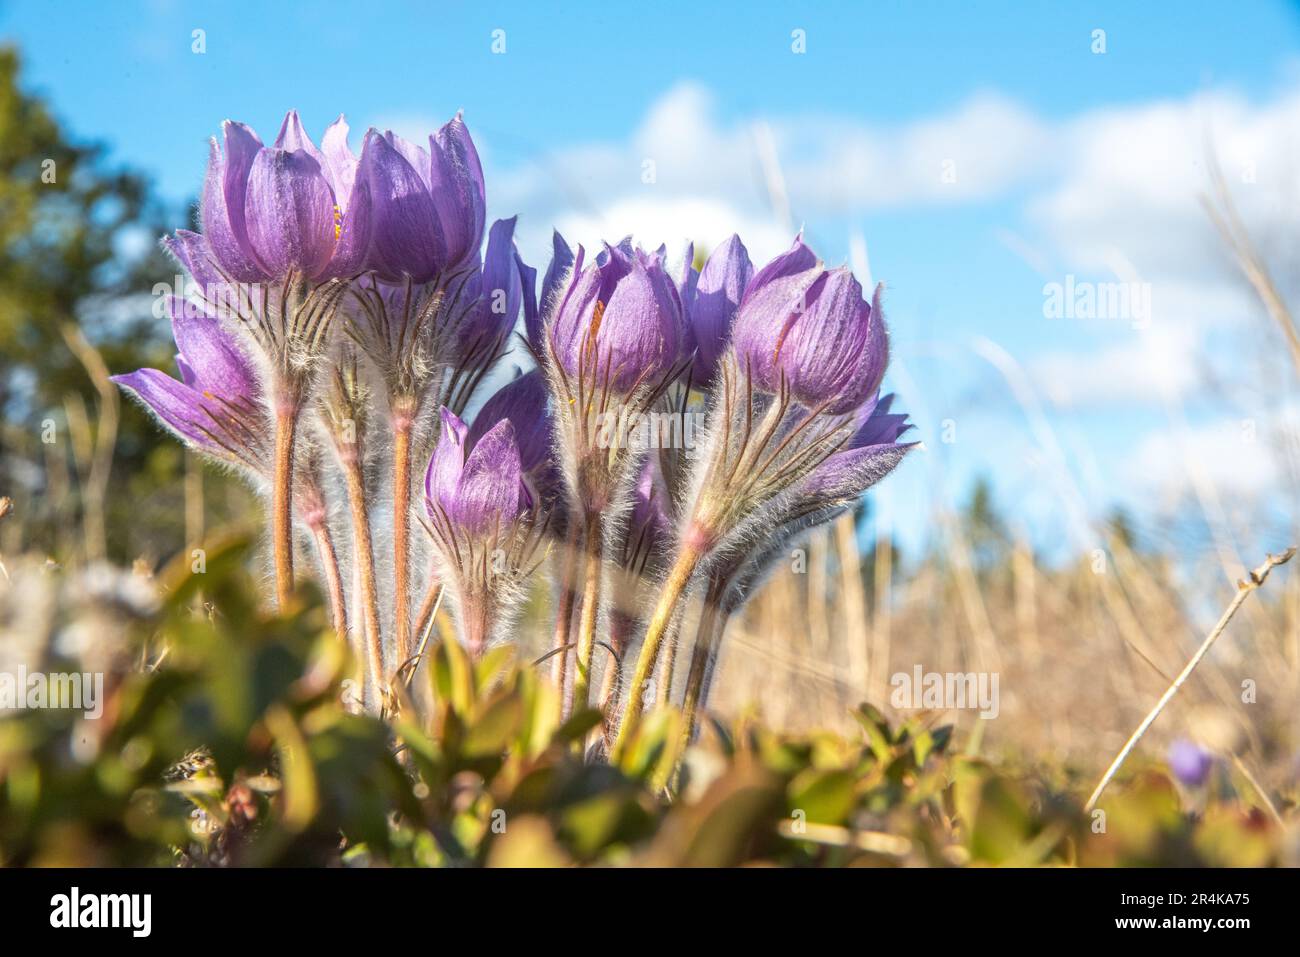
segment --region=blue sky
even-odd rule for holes
[[[915,416],[925,446],[877,496],[906,543],[919,544],[934,526],[935,511],[962,499],[975,475],[988,475],[1024,531],[1045,548],[1088,547],[1092,520],[1116,501],[1134,509],[1145,528],[1192,506],[1249,553],[1281,543],[1248,517],[1271,501],[1296,501],[1296,390],[1272,364],[1282,346],[1220,253],[1199,205],[1209,141],[1239,191],[1243,217],[1281,261],[1294,260],[1299,158],[1300,15],[1291,4],[662,3],[638,6],[576,3],[154,3],[4,3],[0,33],[25,51],[27,84],[51,98],[57,114],[78,136],[105,141],[115,157],[151,174],[162,196],[180,205],[200,186],[207,139],[230,116],[272,137],[286,108],[296,107],[315,136],[341,111],[350,119],[355,147],[369,124],[420,136],[462,108],[484,156],[492,215],[519,214],[524,255],[538,260],[552,224],[588,242],[629,233],[677,251],[688,238],[710,245],[738,229],[757,256],[771,255],[798,225],[828,262],[850,261],[885,283],[897,361],[888,381]],[[1081,281],[1146,283],[1154,304],[1150,320],[1045,318],[1045,284]],[[204,30],[205,53],[193,53],[193,30]],[[505,53],[493,53],[494,30],[504,30]],[[1094,52],[1096,30],[1104,30],[1105,53]]]

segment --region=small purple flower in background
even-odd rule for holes
[[[259,489],[265,489],[273,480],[273,431],[258,379],[249,360],[237,344],[234,336],[204,306],[169,296],[167,303],[178,353],[176,359],[180,380],[150,367],[110,378],[131,393],[189,448],[220,461],[239,466]],[[294,487],[293,514],[310,532],[321,567],[328,581],[333,619],[340,632],[346,632],[346,612],[337,572],[337,560],[328,523],[328,509],[320,478],[318,456],[310,449],[290,477]]]
[[[445,518],[449,530],[468,537],[490,537],[511,523],[525,510],[528,494],[523,484],[523,472],[513,426],[508,419],[497,422],[471,445],[467,442],[469,427],[445,407],[442,411],[442,432],[426,473],[426,504],[432,517]]]
[[[1167,758],[1168,766],[1177,780],[1188,787],[1199,787],[1204,784],[1215,762],[1214,755],[1188,739],[1179,738],[1175,740],[1168,749]]]
[[[585,583],[576,654],[577,669],[573,697],[574,707],[585,707],[588,702],[604,549],[602,524],[607,513],[615,513],[624,505],[643,455],[622,434],[609,441],[610,423],[632,420],[651,410],[681,371],[685,335],[681,298],[665,267],[663,247],[649,254],[626,239],[603,250],[589,265],[580,246],[571,269],[564,264],[568,248],[558,236],[548,279],[555,283],[563,273],[568,276],[564,292],[543,292],[545,316],[542,326],[542,356],[555,402],[557,422],[557,449],[568,493],[566,560],[561,576],[562,593],[573,591],[580,541],[585,555]],[[568,620],[557,626],[556,648],[568,647]],[[559,669],[567,656],[561,653]]]
[[[702,270],[696,273],[692,265],[693,246],[688,250],[680,290],[687,320],[688,342],[695,350],[695,363],[692,373],[693,381],[702,385],[710,383],[715,375],[718,363],[730,340],[731,328],[744,293],[753,276],[753,267],[746,249],[738,236],[734,234],[713,251]]]

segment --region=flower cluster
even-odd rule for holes
[[[705,704],[726,622],[795,537],[841,514],[903,459],[906,419],[880,391],[889,353],[879,287],[868,301],[849,269],[826,268],[799,236],[788,251],[756,270],[739,236],[725,241],[698,267],[692,246],[674,269],[663,247],[649,251],[626,239],[591,253],[555,234],[552,260],[540,277],[516,249],[514,217],[487,224],[484,178],[473,140],[459,115],[419,145],[372,128],[354,156],[343,117],[327,128],[318,148],[291,111],[271,147],[244,124],[229,122],[212,142],[198,233],[181,230],[163,242],[193,279],[191,299],[170,301],[179,379],[149,368],[116,378],[192,449],[241,470],[267,496],[278,602],[292,597],[299,528],[330,598],[336,627],[355,647],[365,707],[397,709],[446,594],[470,655],[511,637],[512,622],[538,569],[549,562],[555,571],[554,675],[569,711],[587,707],[597,686],[606,716],[605,745],[617,753],[632,738],[647,704],[672,700],[675,649],[690,647],[688,679],[676,695],[691,717]],[[699,448],[609,438],[611,415],[622,421],[705,422]],[[511,351],[532,367],[475,402]],[[694,643],[683,640],[683,608],[692,595],[705,601]]]

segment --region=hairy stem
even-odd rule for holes
[[[357,565],[360,584],[364,643],[363,660],[368,661],[368,675],[363,688],[373,687],[380,694],[385,679],[382,652],[382,643],[372,541],[364,480],[361,464],[355,455],[349,455],[343,462],[349,501],[355,552],[354,559]]]
[[[665,636],[666,646],[663,655],[663,661],[660,671],[660,677],[655,689],[655,705],[670,705],[675,676],[677,655],[679,645],[677,628],[675,624]]]
[[[460,622],[463,640],[472,661],[478,661],[486,648],[491,632],[491,601],[485,594],[463,595],[460,604]]]
[[[570,522],[565,544],[560,559],[559,593],[556,614],[554,639],[552,646],[553,654],[552,677],[560,697],[562,711],[567,675],[568,650],[575,600],[574,583],[577,561],[577,552],[579,545],[580,528],[578,522]]]
[[[395,633],[398,664],[404,663],[412,654],[409,603],[409,548],[410,510],[411,440],[410,423],[396,425],[394,433],[393,513],[394,583]]]
[[[583,601],[579,627],[572,711],[576,711],[587,706],[589,702],[590,676],[594,647],[603,558],[603,540],[600,529],[600,515],[597,513],[587,516],[585,534],[586,565]]]
[[[640,720],[645,686],[654,670],[664,637],[673,619],[677,604],[684,593],[701,558],[700,552],[690,547],[682,547],[664,585],[660,599],[647,628],[628,693],[615,742],[612,756],[617,760],[627,746]]]
[[[318,552],[326,582],[334,628],[341,638],[346,642],[348,629],[346,607],[337,557],[328,525],[323,521],[311,527],[313,539]]]
[[[272,478],[272,535],[276,582],[277,603],[281,609],[288,605],[294,585],[292,517],[292,498],[294,451],[297,422],[297,410],[281,410],[276,417],[274,472]]]
[[[623,685],[621,668],[636,625],[635,621],[623,612],[611,610],[610,619],[610,646],[612,650],[603,672],[599,700],[600,708],[604,717],[602,733],[606,755],[612,751],[615,729],[614,717],[617,713],[620,705]]]
[[[698,716],[697,712],[707,699],[707,677],[711,674],[713,662],[725,619],[719,612],[719,586],[715,581],[709,589],[699,624],[696,640],[692,652],[683,705],[685,735],[688,742],[694,737]]]

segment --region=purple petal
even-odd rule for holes
[[[507,333],[513,327],[518,314],[523,296],[522,281],[515,263],[515,252],[513,238],[517,217],[496,221],[491,228],[483,264],[481,297],[488,301],[490,311]]]
[[[521,467],[525,472],[532,472],[548,460],[551,451],[549,415],[547,409],[548,392],[541,371],[535,369],[502,387],[484,403],[469,431],[467,443],[471,448],[475,447],[480,438],[500,421],[507,420],[511,422],[518,445]]]
[[[730,338],[732,324],[745,290],[752,278],[753,268],[747,250],[737,235],[733,235],[713,251],[698,277],[689,318],[697,350],[697,378],[702,382],[709,382]]]
[[[417,174],[427,190],[431,190],[430,169],[431,161],[430,154],[423,148],[388,130],[383,135],[384,140],[400,155],[405,159],[408,164]]]
[[[502,420],[486,433],[474,447],[467,458],[456,489],[454,504],[448,511],[453,520],[472,533],[484,534],[513,520],[521,510],[522,470],[513,427],[509,420]]]
[[[543,328],[551,340],[550,345],[569,372],[576,371],[581,341],[587,327],[583,317],[588,317],[600,292],[601,277],[599,265],[594,263],[584,268],[585,250],[579,246],[569,280],[549,317],[543,312]]]
[[[832,500],[855,498],[891,472],[917,443],[897,444],[892,443],[847,450],[833,454],[818,466],[803,480],[798,490],[799,497]]]
[[[840,268],[821,275],[807,292],[807,308],[790,318],[778,346],[777,364],[785,374],[795,397],[813,407],[836,397],[852,386],[863,355],[869,323],[869,307],[862,298],[862,289],[849,270]],[[848,407],[853,409],[865,396]]]
[[[575,257],[567,243],[558,231],[553,231],[553,254],[543,279],[539,295],[537,315],[533,324],[526,326],[528,338],[538,353],[542,352],[542,331],[550,316],[558,309],[559,301],[564,296],[564,281],[574,267]]]
[[[341,113],[337,120],[327,128],[322,138],[321,151],[324,156],[324,165],[338,204],[345,213],[349,210],[359,163],[348,144],[349,127]]]
[[[370,183],[363,182],[352,191],[350,207],[341,212],[341,223],[336,226],[337,242],[327,270],[323,278],[341,277],[346,278],[361,272],[365,267],[370,253],[373,231],[373,207]]]
[[[748,365],[759,385],[773,392],[779,387],[777,356],[790,326],[797,317],[805,312],[810,289],[823,273],[816,255],[797,237],[792,248],[774,259],[751,279],[745,290],[732,327],[732,340],[742,367]]]
[[[190,275],[203,291],[205,295],[218,295],[215,287],[224,285],[225,281],[218,269],[207,238],[200,234],[187,230],[178,229],[173,237],[164,237],[162,243],[164,247]]]
[[[183,361],[192,371],[189,381],[200,391],[228,401],[252,402],[260,393],[259,384],[251,364],[232,336],[215,317],[205,315],[191,303],[169,296],[167,304],[172,324],[173,335],[178,351],[178,362]]]
[[[465,266],[477,253],[482,240],[486,211],[484,180],[480,160],[468,130],[459,114],[430,138],[431,173],[430,186],[446,241],[449,266],[453,271]]]
[[[524,262],[517,250],[514,257],[521,284],[525,329],[528,342],[535,352],[540,355],[540,317],[538,309],[536,288],[537,270]]]
[[[210,156],[201,205],[202,230],[209,243],[216,260],[231,279],[241,282],[258,282],[266,277],[248,239],[245,212],[248,180],[253,162],[262,148],[262,143],[255,133],[244,124],[227,121],[223,125],[225,150],[223,155],[214,138],[210,143]]]
[[[179,381],[156,369],[146,368],[130,374],[111,377],[112,381],[129,390],[175,434],[185,442],[194,444],[214,454],[225,456],[226,452],[199,427],[211,428],[211,420],[204,408],[201,394]]]
[[[425,484],[426,496],[429,503],[436,502],[446,508],[452,500],[464,466],[465,458],[465,442],[468,430],[464,422],[452,412],[444,407],[440,411],[441,429],[438,441],[426,472]]]
[[[247,212],[249,239],[260,260],[272,276],[281,277],[295,270],[315,279],[329,262],[335,246],[334,197],[318,162],[302,149],[292,152],[272,148],[259,151],[249,175]]]
[[[700,274],[694,265],[694,242],[689,242],[684,253],[681,270],[677,284],[682,304],[684,319],[689,323],[697,291]]]
[[[309,137],[301,123],[299,115],[296,110],[290,110],[286,115],[274,144],[274,148],[290,152],[302,150],[316,160],[322,170],[327,170],[327,161],[325,156]]]
[[[426,282],[436,274],[445,259],[445,244],[433,200],[420,175],[387,139],[372,131],[364,145],[359,176],[370,186],[372,207],[372,241],[370,249],[370,263],[385,279],[396,280],[407,274],[417,283]]]

